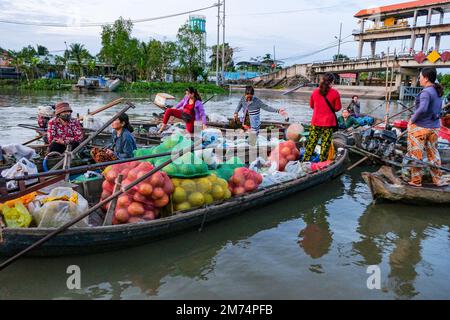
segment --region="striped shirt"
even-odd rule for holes
[[[245,97],[242,97],[237,108],[235,112],[238,113],[242,109],[245,117],[246,112],[248,111],[250,117],[259,117],[260,115],[260,110],[262,109],[269,112],[277,113],[279,111],[278,110],[269,106],[260,100],[259,98],[255,97],[249,102],[247,102]]]

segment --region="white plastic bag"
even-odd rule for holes
[[[260,173],[262,171],[261,169],[267,166],[268,162],[264,159],[261,157],[259,157],[249,165],[249,169],[256,172]]]
[[[24,176],[26,172],[29,175],[33,174],[37,174],[38,172],[36,165],[27,159],[26,158],[22,158],[12,167],[8,169],[2,171],[1,174],[4,178],[10,179],[12,178]],[[18,185],[17,181],[7,181],[7,189],[10,190],[17,189]],[[38,179],[31,180],[26,180],[25,185],[32,184],[38,182]]]
[[[260,184],[260,188],[264,188],[272,186],[278,184],[296,179],[297,179],[297,175],[293,173],[274,171],[276,172],[267,173],[263,174],[263,181],[261,185]]]
[[[42,196],[38,197],[28,205],[28,208],[39,228],[56,228],[60,227],[84,213],[89,209],[88,202],[78,193],[69,188],[60,187],[53,190],[48,196]],[[56,198],[66,196],[70,198],[76,199],[76,202],[68,201],[59,201],[59,200],[43,203],[48,198]],[[86,217],[75,225],[74,227],[80,228],[89,226],[88,217]]]
[[[34,149],[31,148],[20,144],[10,144],[2,146],[3,153],[7,155],[13,157],[17,160],[19,160],[23,158],[30,160],[36,157],[37,155]]]
[[[300,161],[296,161],[294,162],[290,162],[286,165],[285,170],[285,172],[292,173],[296,175],[298,177],[302,177],[306,175],[306,173]]]

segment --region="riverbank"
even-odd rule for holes
[[[227,90],[214,84],[184,83],[143,82],[135,82],[131,83],[122,83],[116,92],[123,93],[145,93],[154,94],[162,92],[173,94],[183,94],[186,88],[191,86],[196,88],[202,94],[223,94],[227,93]],[[72,80],[50,79],[38,79],[29,81],[7,80],[0,80],[0,89],[26,91],[71,91],[76,82]]]

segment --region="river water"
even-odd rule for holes
[[[24,259],[0,273],[0,299],[274,299],[450,299],[450,217],[448,208],[411,206],[399,204],[373,204],[369,191],[361,178],[361,172],[372,168],[359,168],[334,180],[276,203],[207,225],[201,234],[195,230],[139,247],[109,253],[80,257]],[[34,133],[15,127],[19,123],[35,124],[36,108],[40,104],[68,100],[76,112],[83,114],[119,97],[115,94],[97,95],[81,95],[72,93],[20,95],[10,92],[0,94],[0,144],[19,143],[34,137]],[[311,116],[307,97],[297,96],[284,97],[278,94],[268,93],[259,95],[271,105],[285,107],[293,120],[308,121]],[[231,116],[240,96],[233,94],[216,98],[206,106],[207,112]],[[149,104],[150,96],[134,95],[129,97],[138,107],[129,113],[132,118],[145,119],[158,110]],[[69,290],[66,285],[67,278],[66,269],[74,264],[81,268],[81,290]],[[381,289],[368,290],[367,282],[371,274],[366,273],[371,265],[380,269]],[[382,101],[362,101],[363,112],[373,111]],[[263,114],[268,119],[281,120],[277,115]],[[382,117],[384,105],[374,112]],[[101,116],[106,117],[114,112],[117,108]]]

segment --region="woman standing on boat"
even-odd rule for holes
[[[185,121],[186,125],[186,129],[188,133],[194,133],[194,126],[196,121],[201,121],[203,129],[206,129],[206,113],[203,105],[201,96],[195,88],[189,87],[187,90],[188,96],[179,103],[175,108],[167,109],[165,113],[162,126],[158,133],[162,133],[165,129],[169,121],[171,116],[181,119]]]
[[[135,139],[132,133],[134,132],[134,128],[131,126],[128,115],[124,113],[117,118],[111,125],[114,130],[112,134],[112,145],[111,149],[108,149],[107,152],[110,156],[114,156],[120,160],[133,158],[133,153],[137,148]]]
[[[287,117],[287,114],[283,108],[279,109],[272,108],[263,102],[258,98],[254,96],[254,88],[251,86],[247,86],[245,90],[245,94],[240,101],[238,106],[234,114],[235,120],[238,120],[240,110],[243,110],[243,116],[241,117],[241,121],[244,126],[250,127],[253,132],[259,133],[260,128],[261,124],[260,115],[262,109],[266,111],[274,113],[278,113],[286,117]]]
[[[440,126],[440,114],[442,106],[442,98],[445,91],[441,85],[436,83],[437,76],[437,72],[435,68],[425,68],[421,71],[420,78],[420,85],[425,88],[416,99],[416,110],[410,121],[408,128],[408,153],[410,157],[422,161],[425,154],[428,162],[436,166],[441,166],[441,161],[437,145]],[[410,185],[420,187],[422,184],[422,179],[423,173],[421,169],[412,167],[411,170],[411,178]],[[433,183],[438,186],[445,186],[448,185],[441,180],[442,172],[436,168],[430,168],[431,174],[433,179]]]
[[[322,139],[320,161],[327,161],[331,145],[333,133],[338,124],[337,118],[335,113],[342,109],[341,99],[338,91],[332,88],[332,85],[335,79],[333,74],[328,73],[323,76],[318,89],[317,89],[312,93],[310,101],[310,106],[313,110],[313,116],[311,122],[312,126],[307,147],[305,153],[303,161],[307,162],[311,160],[311,158],[320,139]]]
[[[48,152],[55,152],[64,153],[68,145],[71,145],[73,151],[83,139],[83,134],[81,126],[78,120],[71,117],[72,112],[73,112],[70,106],[67,102],[61,102],[56,105],[55,110],[55,117],[48,122],[48,129],[47,133],[49,145]]]

